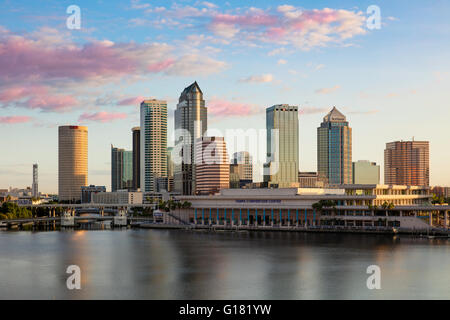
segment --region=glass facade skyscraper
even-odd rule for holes
[[[267,163],[265,166],[264,180],[271,185],[275,185],[280,188],[298,187],[299,158],[299,137],[298,106],[276,105],[266,109],[267,150]]]
[[[345,116],[334,107],[323,119],[321,125],[317,130],[317,150],[318,172],[320,177],[327,178],[330,185],[352,184],[353,177],[352,172],[352,129],[350,128]]]
[[[181,159],[173,159],[175,163],[174,182],[174,190],[184,195],[192,195],[195,191],[195,167],[194,163],[195,155],[195,150],[194,146],[195,142],[198,138],[202,137],[207,129],[207,109],[203,98],[203,94],[197,82],[195,82],[184,89],[180,96],[175,113],[175,143],[174,154]]]
[[[137,190],[140,189],[140,127],[136,127],[132,128],[132,141],[133,163],[132,167],[133,173],[133,190]]]
[[[158,178],[167,177],[167,101],[153,99],[151,100],[145,100],[141,103],[140,110],[140,126],[141,130],[140,137],[141,141],[140,152],[141,161],[140,162],[140,170],[141,177],[140,181],[141,187],[141,191],[146,192],[156,192]]]
[[[128,151],[111,146],[111,186],[112,192],[119,190],[126,189],[131,190],[133,187],[133,155],[132,151]]]

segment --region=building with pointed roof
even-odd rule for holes
[[[195,191],[195,167],[194,163],[195,155],[194,142],[199,138],[203,136],[207,129],[207,109],[203,97],[203,93],[196,81],[184,89],[181,94],[175,112],[175,147],[173,153],[173,159],[175,164],[174,171],[174,191],[186,195],[192,195]]]
[[[352,172],[352,129],[350,128],[345,116],[335,106],[323,119],[323,121],[317,131],[317,159],[319,176],[328,179],[330,185],[352,184],[353,175]]]

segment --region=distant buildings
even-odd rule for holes
[[[326,178],[322,177],[316,172],[299,172],[298,174],[298,178],[299,188],[324,188],[328,185],[327,180]]]
[[[439,197],[448,198],[450,198],[450,187],[446,187],[436,186],[432,188],[432,193]]]
[[[140,127],[136,127],[132,128],[132,154],[133,182],[132,184],[133,190],[137,191],[140,187],[140,144],[141,140],[140,135]]]
[[[116,192],[109,192],[93,193],[91,202],[97,204],[143,204],[143,192],[129,192],[125,190],[121,190]]]
[[[429,186],[429,178],[430,174],[429,163],[429,142],[425,141],[398,141],[396,142],[391,142],[386,144],[386,148],[384,154],[384,164],[385,184],[390,185],[426,186]]]
[[[73,202],[81,200],[81,187],[88,185],[88,128],[84,126],[60,126],[58,129],[58,191],[60,201],[69,201]]]
[[[132,151],[127,151],[123,149],[116,148],[111,145],[111,188],[112,192],[124,189],[131,190],[133,182],[132,178],[133,170],[133,155]]]
[[[104,186],[100,186],[91,185],[87,186],[82,186],[81,189],[81,203],[90,203],[92,200],[92,194],[102,193],[106,192],[106,187]]]
[[[353,163],[352,172],[353,170],[353,184],[380,184],[380,166],[375,163],[376,162],[372,162],[365,160],[361,160]]]
[[[181,157],[181,161],[176,161],[174,176],[174,188],[176,192],[187,195],[193,194],[195,190],[195,169],[193,165],[195,157],[194,152],[194,143],[198,138],[202,137],[207,129],[207,109],[203,98],[203,94],[197,82],[195,82],[184,89],[180,96],[175,113],[175,144],[176,154]]]
[[[39,198],[38,178],[38,164],[33,164],[33,174],[32,191],[32,196],[35,198]]]
[[[319,175],[327,178],[329,183],[334,185],[351,184],[353,179],[352,170],[352,129],[350,128],[345,116],[334,107],[323,119],[321,125],[317,130],[317,151],[318,171]]]
[[[142,192],[157,192],[157,178],[167,178],[167,101],[153,99],[151,100],[145,100],[141,103],[140,110],[140,159],[140,172],[141,176],[140,181]]]
[[[196,140],[195,147],[195,164],[196,176],[195,187],[196,185],[195,193],[199,195],[204,195],[217,193],[220,189],[229,189],[229,180],[230,168],[226,145],[223,137],[201,137]]]
[[[276,105],[266,109],[267,150],[268,161],[265,166],[264,181],[279,188],[298,186],[299,152],[299,136],[298,131],[299,127],[298,120],[298,107],[286,105]]]
[[[230,168],[230,188],[241,188],[248,184],[253,182],[253,171],[252,158],[248,151],[235,152],[231,161]]]

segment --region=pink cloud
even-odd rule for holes
[[[131,58],[124,55],[122,51],[118,48],[99,43],[91,43],[87,44],[82,47],[49,47],[42,43],[18,36],[12,36],[0,42],[2,49],[0,52],[0,77],[7,77],[31,79],[71,78],[80,79],[99,76],[107,76],[125,74],[136,70],[137,66],[135,62]]]
[[[224,38],[235,38],[243,40],[243,43],[253,45],[260,43],[274,42],[283,45],[289,44],[294,46],[303,50],[308,50],[314,47],[323,47],[330,43],[340,43],[344,40],[366,33],[365,26],[365,17],[363,13],[355,11],[330,9],[330,8],[307,10],[285,5],[278,7],[278,11],[274,13],[270,10],[265,10],[254,8],[242,14],[223,14],[217,13],[213,16],[207,28],[217,36]]]
[[[29,87],[13,87],[7,88],[0,92],[0,103],[6,105],[12,104],[16,106],[31,109],[38,109],[49,112],[63,112],[71,110],[72,107],[78,103],[77,99],[69,95],[54,94],[49,92],[49,88],[42,86],[31,86]]]
[[[274,28],[269,28],[267,32],[267,35],[272,38],[281,38],[286,34],[287,30],[284,29],[279,27],[272,27]]]
[[[132,42],[126,43],[116,43],[107,40],[101,41],[92,41],[82,45],[71,42],[56,30],[40,30],[35,32],[19,35],[10,33],[0,34],[0,82],[23,81],[35,83],[42,83],[42,81],[51,81],[58,84],[63,80],[79,81],[91,79],[97,81],[102,79],[119,78],[123,76],[164,72],[170,69],[172,75],[177,71],[172,69],[172,65],[182,60],[185,56],[175,54],[174,47],[164,43],[147,43],[141,44]]]
[[[99,111],[101,112],[93,113],[84,113],[79,117],[78,121],[81,122],[85,122],[92,121],[105,123],[107,122],[111,122],[116,120],[123,119],[127,118],[127,114],[123,113],[110,113],[103,111]]]
[[[40,109],[44,111],[63,112],[71,110],[73,106],[77,104],[78,102],[74,97],[67,95],[49,96],[51,95],[43,95],[41,96],[36,96],[31,98],[25,102],[25,106],[31,109]]]
[[[140,105],[140,104],[145,98],[141,96],[137,96],[139,97],[134,97],[125,99],[118,102],[117,105],[125,106],[134,105]]]
[[[28,116],[0,116],[0,123],[5,124],[11,124],[26,123],[32,120],[32,117]]]
[[[251,14],[241,15],[219,14],[215,15],[212,22],[213,24],[217,23],[230,24],[234,24],[242,26],[271,26],[276,24],[278,20],[277,16],[273,16],[268,14],[263,13],[261,14]]]
[[[249,116],[261,113],[263,110],[254,105],[236,102],[232,102],[224,100],[218,99],[213,99],[208,102],[208,114],[217,117],[231,117],[238,116],[240,117],[245,116]]]
[[[148,66],[148,71],[153,72],[160,72],[167,69],[175,63],[175,60],[173,59],[166,59],[166,60],[152,64]]]

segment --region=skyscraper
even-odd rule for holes
[[[375,163],[376,162],[372,162],[365,160],[361,160],[353,163],[352,172],[353,170],[353,184],[380,184],[380,166]]]
[[[428,186],[430,173],[429,164],[429,141],[397,141],[397,142],[386,143],[386,148],[384,154],[385,165],[384,169],[385,179],[385,184],[390,185]]]
[[[350,128],[345,116],[334,107],[324,118],[320,126],[317,130],[317,152],[318,170],[319,176],[327,178],[330,184],[340,185],[341,184],[352,184],[352,129]]]
[[[195,82],[184,89],[180,96],[175,113],[175,153],[180,159],[173,159],[175,163],[174,184],[175,191],[185,195],[191,195],[195,190],[195,166],[193,166],[195,155],[194,143],[198,138],[202,137],[207,129],[207,109],[203,98],[203,94],[197,82]]]
[[[172,160],[172,155],[173,147],[168,147],[167,150],[167,179],[168,187],[167,191],[173,191],[174,187],[174,164]]]
[[[243,151],[234,153],[231,161],[230,168],[230,188],[240,188],[249,183],[253,183],[253,173],[252,158],[249,152]]]
[[[264,179],[271,185],[275,185],[281,188],[293,187],[298,186],[299,156],[299,137],[298,106],[276,105],[266,109],[267,150],[267,154],[268,160],[265,169]]]
[[[140,164],[141,176],[140,180],[142,192],[157,192],[157,179],[163,177],[167,177],[167,101],[153,99],[151,100],[145,100],[141,103],[140,112],[140,126],[141,130],[140,155],[141,159]]]
[[[133,189],[137,191],[140,187],[140,127],[135,127],[133,128],[132,129],[132,141],[133,163],[132,167],[133,169]]]
[[[128,151],[111,146],[111,186],[112,192],[125,189],[131,190],[133,187],[132,183],[133,167],[133,155],[132,151]]]
[[[33,164],[33,175],[32,192],[32,196],[35,198],[39,198],[38,181],[38,164]]]
[[[196,171],[195,194],[204,195],[213,194],[222,189],[229,189],[229,180],[230,168],[226,144],[223,137],[202,137],[197,139],[196,140],[195,147],[196,151],[195,153],[196,157],[195,161]]]
[[[73,202],[81,200],[81,187],[88,185],[88,128],[84,126],[60,126],[58,129],[58,185],[59,201],[69,201]]]

